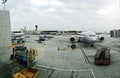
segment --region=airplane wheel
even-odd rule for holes
[[[94,44],[91,44],[92,47],[94,47]]]
[[[14,59],[14,55],[11,55],[10,58],[12,61]]]
[[[79,42],[81,42],[80,38],[78,41]]]
[[[76,45],[71,45],[71,48],[74,49],[76,48]]]

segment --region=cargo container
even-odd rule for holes
[[[110,63],[110,49],[106,48],[100,48],[102,49],[98,49],[95,55],[94,59],[94,63],[97,65],[109,65]]]

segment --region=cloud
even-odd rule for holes
[[[30,3],[34,6],[49,6],[60,7],[65,6],[65,4],[58,0],[30,0]]]
[[[66,5],[64,3],[59,1],[60,0],[51,0],[49,4],[52,6],[64,7]]]
[[[80,11],[79,10],[69,9],[63,9],[63,12],[70,13],[79,13]]]
[[[34,0],[21,0],[17,1],[9,0],[6,5],[8,9],[10,9],[11,20],[11,24],[12,30],[17,30],[26,26],[28,29],[32,29],[33,26],[37,24],[40,26],[40,29],[61,29],[65,30],[72,29],[81,30],[81,26],[84,26],[84,30],[85,29],[89,28],[93,30],[102,31],[109,30],[110,28],[114,28],[114,25],[118,25],[120,24],[118,20],[120,20],[120,16],[119,15],[120,11],[118,1],[120,0],[73,0]],[[105,28],[104,26],[109,26]]]
[[[39,6],[44,6],[48,5],[48,2],[50,1],[46,0],[30,0],[30,2],[32,5]]]
[[[57,10],[54,8],[49,8],[45,11],[48,12],[55,12]]]

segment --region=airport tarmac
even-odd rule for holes
[[[102,42],[95,43],[95,48],[88,46],[87,46],[82,43],[73,43],[76,45],[76,49],[73,49],[73,50],[69,47],[73,44],[69,42],[69,40],[70,36],[53,36],[55,37],[49,40],[47,39],[45,42],[39,43],[36,41],[39,37],[36,35],[37,36],[32,36],[29,38],[27,40],[26,46],[38,49],[39,53],[39,55],[36,60],[37,60],[37,67],[40,71],[40,77],[38,78],[120,78],[120,74],[119,76],[120,70],[119,71],[120,65],[120,54],[119,50],[120,51],[119,47],[117,47],[116,43],[118,44],[120,41],[119,39],[111,38],[108,36],[106,36],[104,41]],[[108,47],[112,50],[110,50],[111,56],[111,64],[107,66],[96,66],[94,63],[94,56],[97,50],[96,49],[102,46],[103,47]]]
[[[82,43],[70,43],[69,40],[70,36],[54,36],[54,38],[48,39],[47,39],[41,43],[38,43],[36,40],[40,39],[38,35],[31,35],[30,38],[26,38],[26,46],[29,48],[36,48],[38,51],[38,55],[36,59],[36,64],[35,68],[39,69],[40,70],[40,74],[39,78],[120,78],[120,74],[119,76],[120,70],[120,51],[119,47],[120,39],[112,38],[111,38],[107,35],[105,35],[105,39],[104,41],[95,43],[95,47],[94,48],[89,46]],[[103,47],[107,47],[111,49],[110,51],[111,55],[111,64],[107,66],[103,66],[97,65],[94,64],[94,56],[98,48],[102,46]],[[5,65],[1,69],[5,71],[1,73],[7,72],[6,71],[12,75],[15,71],[21,68],[23,68],[18,65],[13,63]],[[76,45],[76,49],[71,49],[71,45],[74,44]],[[2,57],[4,60],[8,60],[10,54],[9,54],[4,58]],[[9,77],[11,78],[10,75]]]

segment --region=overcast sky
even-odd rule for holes
[[[116,29],[120,27],[120,9],[119,0],[8,0],[6,4],[7,9],[10,10],[11,28],[11,30],[18,30],[25,27],[28,29],[26,30],[33,30],[35,29],[35,25],[38,25],[38,29],[41,30],[85,30],[102,31],[102,32],[111,30],[112,29]],[[0,4],[1,9],[4,7]],[[2,0],[1,1],[2,3]]]

